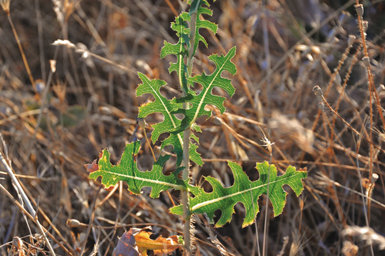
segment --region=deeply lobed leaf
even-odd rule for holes
[[[217,30],[217,24],[214,23],[204,19],[203,15],[205,15],[211,16],[212,12],[209,8],[208,10],[209,5],[208,1],[204,0],[194,0],[190,2],[191,5],[189,13],[191,17],[195,17],[196,21],[196,25],[193,34],[194,32],[194,42],[192,55],[194,56],[197,48],[198,48],[199,42],[202,42],[206,47],[208,46],[207,42],[203,36],[199,33],[201,28],[202,29],[206,29],[210,31],[215,34],[216,34]],[[197,15],[192,15],[195,14]]]
[[[110,161],[110,154],[107,150],[103,150],[102,155],[98,162],[98,170],[91,172],[89,176],[90,179],[97,179],[100,175],[101,179],[101,183],[107,188],[114,186],[120,181],[124,181],[128,184],[128,189],[138,195],[143,187],[152,187],[150,197],[155,198],[159,197],[160,192],[170,189],[174,189],[181,190],[185,189],[185,183],[178,178],[176,172],[169,175],[164,175],[162,171],[165,163],[168,160],[169,156],[161,156],[153,166],[151,171],[140,171],[135,160],[135,157],[139,151],[140,146],[140,142],[137,141],[132,143],[127,144],[121,158],[120,162],[116,165],[112,165]]]
[[[281,214],[286,203],[286,197],[287,193],[281,188],[285,185],[289,185],[298,197],[304,189],[302,181],[307,175],[307,171],[298,171],[290,165],[282,176],[277,176],[277,170],[274,165],[270,165],[266,162],[257,163],[256,167],[259,174],[259,179],[255,181],[250,181],[248,177],[243,171],[241,166],[233,162],[228,163],[233,173],[234,179],[234,184],[230,187],[225,187],[216,179],[212,177],[206,177],[206,179],[211,185],[214,191],[207,193],[202,189],[198,189],[192,191],[195,196],[190,200],[191,214],[206,213],[212,221],[215,211],[221,210],[221,218],[216,222],[216,227],[220,227],[230,221],[234,212],[234,207],[238,202],[242,203],[245,208],[246,215],[242,226],[244,227],[254,222],[256,216],[259,211],[258,200],[261,195],[267,193],[273,207],[274,216]],[[170,210],[173,214],[183,215],[182,205],[174,207]]]
[[[206,40],[200,33],[200,29],[207,29],[215,34],[217,30],[217,25],[214,23],[204,19],[203,15],[212,16],[212,11],[208,7],[210,6],[207,0],[194,0],[188,2],[191,5],[189,13],[183,12],[178,16],[176,17],[175,21],[171,23],[171,29],[175,31],[178,38],[178,42],[174,44],[164,41],[164,45],[161,50],[160,57],[163,58],[169,55],[175,55],[177,58],[176,62],[170,62],[169,73],[176,72],[178,76],[179,83],[185,92],[187,92],[187,80],[186,73],[187,67],[185,63],[185,59],[188,55],[188,49],[192,47],[192,56],[194,56],[200,41],[207,47],[208,45]],[[195,27],[190,28],[188,23],[192,23],[191,17],[194,17]],[[190,45],[190,37],[194,37],[193,45]]]
[[[225,98],[221,96],[213,95],[212,91],[214,87],[218,87],[224,90],[231,96],[234,94],[235,90],[231,83],[231,80],[222,77],[222,74],[225,70],[234,75],[236,72],[236,67],[231,60],[236,54],[236,48],[233,46],[225,56],[212,55],[208,58],[215,63],[216,67],[215,71],[211,75],[204,74],[195,76],[189,79],[190,82],[201,84],[203,89],[198,95],[191,91],[190,95],[183,100],[187,100],[191,106],[189,109],[182,110],[185,116],[182,125],[182,129],[194,123],[197,118],[204,115],[208,116],[212,115],[210,111],[205,110],[205,106],[208,104],[215,105],[222,113],[226,110],[223,104]]]
[[[185,12],[177,16],[174,22],[171,23],[171,27],[176,33],[179,39],[177,43],[173,44],[166,41],[164,41],[164,45],[161,50],[160,57],[163,58],[169,55],[175,55],[177,58],[176,62],[170,62],[169,73],[176,72],[178,76],[179,83],[185,92],[187,90],[186,69],[187,68],[184,62],[184,58],[188,55],[187,48],[188,50],[190,29],[188,27],[188,21],[190,20],[190,16]]]
[[[145,94],[150,94],[154,97],[154,101],[140,106],[138,116],[140,118],[144,118],[151,114],[156,113],[161,113],[164,117],[163,121],[153,126],[153,130],[151,139],[154,144],[158,139],[161,134],[169,132],[175,130],[179,126],[180,120],[172,113],[182,107],[182,104],[176,103],[175,99],[169,100],[162,95],[160,91],[161,87],[166,85],[165,81],[157,79],[151,80],[145,75],[139,72],[138,74],[142,82],[137,88],[136,92],[138,97]],[[182,137],[179,138],[180,143],[182,143]]]
[[[259,211],[258,201],[261,194],[268,194],[273,207],[274,216],[281,214],[286,203],[287,192],[283,191],[283,186],[287,185],[291,187],[298,197],[303,190],[302,179],[307,177],[306,171],[298,171],[290,165],[282,176],[277,176],[277,170],[274,165],[270,165],[266,162],[258,163],[256,167],[259,174],[259,179],[255,181],[250,181],[248,177],[243,171],[240,165],[233,162],[228,163],[233,173],[234,179],[234,184],[230,187],[224,187],[217,179],[210,177],[205,178],[212,186],[212,192],[207,193],[202,188],[189,185],[187,181],[183,181],[177,177],[178,171],[168,175],[164,175],[162,171],[163,167],[169,156],[162,156],[153,166],[152,171],[140,171],[137,166],[135,159],[140,147],[139,141],[127,144],[120,161],[118,165],[112,165],[110,161],[110,155],[108,151],[104,150],[99,160],[96,171],[92,168],[89,178],[96,179],[101,176],[101,182],[106,188],[116,185],[117,182],[122,181],[126,182],[130,191],[138,195],[144,187],[151,187],[150,197],[155,198],[159,197],[160,192],[170,189],[183,190],[187,189],[195,196],[190,199],[190,214],[201,214],[206,213],[212,221],[216,210],[221,210],[221,216],[217,222],[215,227],[220,227],[230,221],[234,212],[234,207],[238,202],[242,203],[245,208],[246,215],[242,226],[244,227],[254,222],[255,218]],[[181,205],[169,209],[173,214],[183,215],[183,209]]]
[[[140,106],[138,116],[140,118],[144,118],[153,113],[161,113],[163,116],[163,121],[153,125],[153,131],[151,137],[152,142],[155,143],[161,134],[169,133],[169,137],[162,142],[162,148],[168,145],[172,145],[177,157],[177,165],[179,166],[183,158],[183,132],[174,132],[181,126],[181,120],[176,117],[175,114],[179,109],[183,107],[183,103],[177,103],[175,99],[167,100],[160,92],[160,88],[166,84],[166,81],[155,79],[151,80],[142,73],[137,73],[142,81],[142,82],[137,89],[137,95],[140,96],[146,94],[150,94],[154,97],[154,101]],[[191,140],[190,147],[190,159],[199,165],[203,164],[201,157],[196,151],[197,145]]]

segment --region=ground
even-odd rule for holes
[[[308,255],[380,255],[384,252],[385,176],[384,65],[384,1],[365,1],[362,25],[367,27],[365,45],[354,1],[286,1],[219,0],[211,5],[214,13],[210,20],[218,24],[220,31],[215,35],[204,31],[209,47],[200,46],[194,72],[211,71],[213,67],[207,58],[207,54],[222,54],[235,45],[237,74],[231,79],[237,93],[225,103],[227,113],[199,121],[202,127],[199,150],[204,160],[203,168],[192,167],[193,178],[208,190],[210,186],[202,181],[204,176],[214,176],[230,187],[233,179],[225,161],[230,160],[240,162],[252,181],[256,179],[255,163],[267,160],[283,171],[289,165],[308,169],[304,193],[298,199],[288,187],[287,204],[282,215],[273,218],[270,204],[267,212],[265,200],[260,200],[260,212],[254,224],[242,229],[244,207],[238,203],[231,223],[217,230],[201,215],[195,217],[195,255]],[[22,185],[23,190],[37,212],[40,228],[27,206],[15,189],[4,164],[0,164],[0,255],[20,255],[22,249],[29,255],[50,254],[42,233],[46,235],[56,255],[111,255],[124,231],[150,226],[155,237],[182,234],[182,219],[168,212],[173,203],[164,192],[158,201],[150,199],[146,189],[140,196],[132,195],[122,183],[109,192],[98,183],[88,179],[88,167],[104,148],[109,148],[114,164],[118,161],[126,143],[136,137],[143,139],[144,132],[136,123],[138,106],[149,98],[136,96],[135,90],[140,81],[137,72],[168,81],[172,88],[163,92],[166,97],[174,96],[178,87],[176,77],[167,72],[170,58],[160,59],[160,50],[165,40],[172,42],[177,40],[169,25],[181,8],[180,1],[169,0],[31,1],[11,0],[9,18],[4,10],[0,11],[0,112],[1,154]],[[146,145],[138,157],[142,168],[147,169],[152,166],[150,150]],[[151,116],[145,131],[150,135],[152,122],[159,116]],[[179,194],[171,190],[172,200],[179,201]],[[52,45],[56,40],[65,40],[66,45]],[[24,54],[20,51],[15,34],[19,38]],[[227,97],[223,91],[213,92]],[[178,249],[173,255],[183,255]]]

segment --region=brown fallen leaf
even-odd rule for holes
[[[140,255],[135,245],[135,238],[133,234],[134,232],[136,232],[131,229],[123,234],[121,238],[119,240],[117,245],[113,251],[113,256],[138,256]]]
[[[179,237],[175,235],[171,236],[167,238],[160,236],[154,240],[150,238],[151,232],[150,232],[133,228],[123,234],[113,252],[113,256],[147,256],[147,250],[153,250],[155,256],[158,255],[167,255],[171,253],[177,249],[183,247]]]
[[[179,243],[179,239],[178,236],[174,235],[167,238],[160,236],[154,240],[150,238],[151,233],[146,231],[140,231],[138,234],[134,235],[135,237],[136,244],[141,255],[146,256],[147,254],[147,250],[152,250],[154,251],[154,255],[166,255],[170,253],[171,253],[177,249],[182,247],[182,243]]]

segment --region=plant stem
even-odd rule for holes
[[[267,74],[268,78],[267,81],[267,85],[271,84],[270,83],[270,79],[271,65],[269,47],[269,35],[267,27],[267,18],[266,1],[262,1],[263,5],[263,18],[262,22],[263,30],[264,49],[265,53],[265,58],[267,65]],[[265,209],[263,239],[262,254],[264,256],[266,256],[268,252],[268,245],[267,240],[268,234],[268,229],[269,221],[268,223],[269,205],[269,201],[270,179],[270,172],[269,170],[268,178],[268,182],[266,196],[266,200]],[[270,95],[270,86],[266,86],[266,95]],[[272,160],[272,156],[271,145],[270,147],[268,146],[269,151],[270,155],[270,163]],[[266,136],[266,141],[268,141],[267,138]],[[255,231],[258,232],[258,230]]]
[[[189,198],[189,192],[189,190],[182,191],[182,198],[184,217],[185,222],[184,225],[184,231],[185,253],[187,256],[191,256],[191,235],[190,231],[191,221],[190,205]],[[192,71],[193,62],[195,45],[195,36],[197,13],[197,8],[191,13],[190,32],[190,47],[188,52],[187,63],[187,78],[191,77]],[[182,175],[182,180],[188,180],[189,176],[189,148],[190,144],[191,124],[184,130],[183,145],[183,163],[184,169]],[[184,104],[184,108],[188,108],[188,104]],[[197,5],[199,9],[200,1],[198,0]],[[184,94],[187,95],[187,91],[184,91]]]
[[[194,51],[196,46],[195,45],[196,24],[197,16],[197,10],[199,7],[201,3],[200,4],[200,0],[197,0],[198,3],[196,3],[195,10],[191,12],[190,13],[191,17],[190,28],[190,46],[188,54],[187,63],[187,77],[190,77],[192,73],[192,69],[194,56],[195,52]],[[192,5],[196,2],[194,0],[194,2]]]
[[[182,193],[182,200],[184,216],[184,220],[185,220],[183,232],[184,234],[185,251],[187,256],[191,256],[191,236],[190,232],[191,218],[190,208],[189,195],[189,191],[187,190],[183,190]],[[182,175],[182,179],[184,180],[188,180],[189,176],[189,147],[190,129],[189,127],[184,131],[183,146],[183,161],[184,169]]]

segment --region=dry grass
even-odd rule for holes
[[[255,225],[241,229],[244,208],[238,204],[232,223],[221,229],[213,229],[203,216],[196,217],[196,255],[274,255],[378,255],[384,252],[385,176],[385,138],[384,35],[383,1],[375,1],[364,8],[364,22],[357,18],[353,0],[341,6],[335,1],[273,0],[266,6],[251,0],[222,0],[215,3],[213,20],[219,23],[220,31],[216,37],[209,35],[209,49],[203,49],[196,63],[198,69],[211,70],[205,54],[219,52],[237,44],[236,62],[238,71],[233,83],[237,89],[236,95],[226,103],[227,114],[203,122],[200,151],[206,162],[202,169],[193,168],[193,174],[199,182],[202,175],[213,175],[231,186],[232,178],[224,160],[240,160],[252,179],[257,178],[253,169],[256,161],[269,160],[283,169],[289,164],[309,170],[305,193],[298,199],[289,195],[287,205],[282,216],[273,219],[270,210],[267,216],[263,202]],[[173,10],[180,10],[178,1],[68,0],[38,1],[22,1],[12,0],[9,13],[22,47],[17,45],[7,12],[0,13],[0,131],[3,137],[1,151],[5,161],[10,165],[37,214],[37,219],[21,201],[5,168],[0,167],[0,255],[15,255],[23,249],[27,255],[49,254],[49,247],[41,231],[45,234],[57,255],[111,255],[119,236],[130,227],[152,226],[154,232],[166,236],[182,232],[181,220],[166,211],[172,204],[166,194],[159,200],[149,200],[146,192],[139,196],[130,195],[123,184],[110,192],[89,181],[84,164],[92,162],[102,148],[109,147],[114,160],[118,160],[124,145],[135,133],[137,107],[145,98],[136,98],[135,91],[138,81],[136,70],[168,81],[177,81],[167,73],[168,60],[159,60],[159,52],[164,40],[174,40],[168,23],[174,18]],[[151,152],[147,146],[140,160],[145,169],[151,161]],[[56,39],[68,40],[75,45],[69,47],[51,45]],[[367,24],[367,40],[362,44],[363,30]],[[135,136],[142,137],[144,132],[139,128]],[[21,48],[28,64],[23,63]],[[175,92],[171,89],[165,93],[171,95]],[[265,217],[268,221],[265,233]]]

